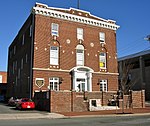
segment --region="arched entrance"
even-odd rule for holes
[[[73,90],[80,92],[86,91],[90,91],[91,93],[92,89],[92,77],[93,69],[90,68],[85,66],[78,66],[76,67],[75,67],[71,69],[72,75],[72,81],[73,87],[72,85]]]

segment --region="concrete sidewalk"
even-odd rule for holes
[[[138,115],[150,115],[150,107],[144,107],[146,108],[141,108],[127,109],[121,110],[123,109],[115,110],[105,110],[95,111],[79,112],[66,112],[58,113],[64,115],[66,117],[71,117],[69,118],[78,117],[85,117],[90,116],[88,117],[99,116],[125,116],[129,115],[133,116]]]
[[[65,118],[65,116],[61,114],[53,113],[15,113],[13,114],[0,114],[0,120],[4,120],[19,119],[31,119],[46,118],[52,119],[57,118]]]
[[[79,112],[70,112],[54,113],[43,112],[39,113],[18,113],[4,114],[0,114],[0,120],[4,120],[19,119],[31,119],[46,118],[50,119],[63,118],[68,118],[85,117],[96,117],[113,116],[131,116],[146,115],[150,115],[150,107],[145,107],[147,108],[140,108],[142,109],[137,108],[131,109],[124,109],[124,114],[122,110],[123,109],[117,110],[105,110],[95,111]]]

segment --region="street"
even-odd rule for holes
[[[30,112],[35,113],[42,113],[42,112],[35,110],[29,110],[21,111],[16,109],[16,107],[8,106],[7,103],[0,103],[0,114],[8,114],[21,113],[32,113]]]
[[[142,116],[120,116],[98,117],[91,117],[83,118],[85,117],[80,118],[76,118],[52,119],[33,119],[15,120],[0,120],[0,126],[19,126],[42,126],[40,125],[45,126],[78,126],[113,126],[111,125],[120,126],[149,126],[150,124],[150,115],[146,115]]]

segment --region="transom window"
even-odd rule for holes
[[[51,27],[51,31],[52,37],[54,35],[55,36],[59,36],[59,31],[58,33],[59,27],[59,25],[54,23],[52,23]]]
[[[83,29],[81,28],[77,28],[77,37],[78,41],[79,39],[83,40]]]
[[[58,65],[59,63],[59,59],[58,61],[59,57],[59,47],[55,46],[51,46],[50,49],[50,64],[53,65]]]
[[[76,53],[76,65],[79,66],[84,66],[84,49],[83,45],[77,45],[76,50],[77,48]]]
[[[53,77],[49,78],[49,86],[50,90],[54,90],[59,91],[59,78],[57,77]]]
[[[100,43],[105,43],[105,33],[101,32],[99,34]]]
[[[102,52],[101,52],[99,56],[99,64],[100,68],[105,69],[106,69],[106,53]]]
[[[100,80],[100,91],[103,91],[107,92],[107,80]]]

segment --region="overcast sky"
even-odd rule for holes
[[[120,27],[117,31],[117,47],[118,57],[120,57],[124,56],[145,50],[150,49],[150,43],[143,38],[150,34],[150,0],[80,0],[80,9],[83,10],[88,11],[92,14],[99,17],[106,19],[111,19],[116,21],[117,25],[121,26]],[[7,71],[8,48],[11,43],[17,34],[19,30],[29,15],[30,13],[31,8],[35,5],[36,2],[47,4],[49,6],[54,7],[65,8],[67,9],[71,7],[76,8],[77,8],[77,0],[1,0],[0,3],[0,58],[0,71]]]

